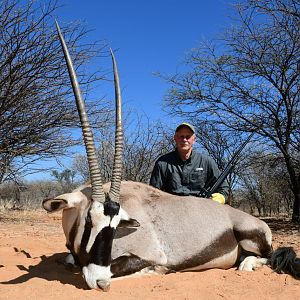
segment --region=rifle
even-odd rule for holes
[[[210,198],[213,193],[217,190],[224,181],[228,175],[232,170],[241,152],[250,140],[254,134],[256,132],[252,132],[249,136],[239,148],[233,156],[228,164],[220,175],[212,186],[207,189],[208,190],[205,189],[201,196],[206,198]]]

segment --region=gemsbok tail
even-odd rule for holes
[[[296,279],[300,279],[300,258],[297,258],[295,252],[292,247],[280,247],[274,251],[270,259],[270,265],[272,269],[278,273],[287,273],[291,275]]]

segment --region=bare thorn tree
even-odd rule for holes
[[[207,42],[192,50],[187,59],[190,71],[172,76],[166,76],[165,79],[170,83],[171,87],[166,97],[166,105],[170,107],[171,113],[194,118],[198,121],[210,122],[238,132],[245,132],[256,131],[264,140],[264,144],[269,147],[269,152],[276,152],[284,159],[294,197],[293,216],[294,221],[299,220],[300,198],[300,170],[299,166],[300,122],[300,37],[299,33],[300,25],[300,0],[247,0],[236,6],[237,18],[236,26],[231,27],[218,42]]]
[[[68,128],[77,124],[77,117],[67,71],[55,29],[53,17],[59,7],[58,2],[54,0],[46,1],[44,5],[40,5],[38,1],[2,0],[0,8],[0,183],[8,179],[12,179],[27,168],[38,159],[54,157],[66,153],[66,149],[77,142],[72,137]],[[104,45],[100,43],[82,45],[80,42],[88,32],[79,22],[62,27],[77,69],[78,76],[86,92],[91,84],[99,79],[98,72],[86,77],[80,67],[97,54],[102,52]]]

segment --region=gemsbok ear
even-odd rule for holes
[[[48,212],[56,212],[61,210],[67,207],[68,205],[67,201],[63,199],[55,199],[51,198],[53,199],[47,199],[43,200],[42,205],[44,209]]]

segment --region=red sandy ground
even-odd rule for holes
[[[61,226],[61,217],[59,213],[48,215],[43,211],[9,211],[0,213],[0,299],[24,300],[45,299],[67,300],[72,299],[107,299],[111,300],[140,299],[144,300],[151,299],[237,299],[257,300],[266,299],[300,299],[300,281],[293,279],[290,275],[274,273],[269,267],[265,266],[254,272],[241,272],[233,268],[228,270],[209,270],[201,272],[190,272],[165,275],[154,275],[141,278],[129,278],[112,282],[110,291],[106,293],[93,290],[88,290],[80,274],[66,270],[64,266],[57,263],[56,260],[63,257],[66,253],[64,237]],[[300,233],[297,227],[291,225],[286,219],[278,220],[270,219],[268,222],[273,231],[275,248],[279,246],[293,246],[300,257]]]

